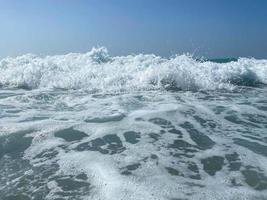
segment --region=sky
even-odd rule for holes
[[[176,54],[189,53],[195,56],[209,58],[238,57],[244,57],[267,58],[267,0],[262,0],[0,0],[0,58],[30,53],[41,55],[47,55],[64,54],[72,52],[88,52],[92,47],[105,46],[111,55],[123,55],[143,53],[152,53],[166,57]]]

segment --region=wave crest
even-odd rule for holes
[[[109,56],[107,49],[103,47],[99,48],[94,48],[89,52],[84,54],[76,53],[71,53],[66,55],[41,57],[35,55],[29,54],[13,58],[5,58],[0,61],[0,83],[3,87],[16,88],[18,87],[30,89],[52,89],[56,88],[69,89],[81,89],[93,91],[107,92],[116,91],[128,91],[160,89],[191,90],[199,90],[232,89],[238,86],[254,86],[259,83],[263,84],[267,84],[267,60],[258,60],[251,58],[240,58],[237,62],[221,63],[222,64],[207,61],[205,62],[200,62],[187,55],[180,55],[168,59],[153,55],[142,55],[144,54],[113,57]]]

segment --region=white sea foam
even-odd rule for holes
[[[235,62],[220,64],[212,62],[200,62],[187,55],[176,56],[168,59],[150,55],[132,55],[121,57],[111,57],[105,48],[99,48],[85,54],[71,54],[60,56],[50,56],[43,58],[31,54],[15,58],[7,58],[0,61],[0,106],[0,189],[0,199],[20,198],[22,194],[30,198],[45,199],[75,199],[110,200],[124,199],[135,200],[214,199],[218,200],[229,199],[249,200],[254,199],[267,199],[267,161],[266,157],[267,141],[266,135],[267,123],[267,87],[244,88],[235,92],[228,91],[239,86],[257,86],[258,83],[267,84],[267,60],[261,60],[242,58]],[[168,89],[185,90],[167,93]],[[114,94],[123,91],[127,93]],[[194,90],[207,90],[198,92]]]
[[[187,55],[178,55],[168,59],[153,55],[142,55],[144,54],[115,57],[109,56],[107,49],[102,47],[97,49],[93,48],[90,52],[83,54],[74,53],[58,56],[39,57],[35,55],[29,54],[13,58],[5,58],[0,61],[0,85],[11,88],[16,87],[31,89],[61,88],[62,89],[81,89],[91,91],[109,92],[146,90],[157,89],[172,89],[191,90],[206,89],[210,90],[219,89],[233,89],[235,85],[245,85],[252,86],[258,83],[267,84],[267,60],[259,60],[246,58],[242,58],[235,62],[225,63],[221,64],[212,62],[200,62]]]
[[[29,197],[40,195],[45,199],[69,198],[76,199],[109,200],[125,199],[134,200],[138,199],[158,200],[181,199],[214,199],[218,200],[229,199],[247,200],[252,199],[266,199],[267,176],[266,142],[266,95],[266,88],[247,89],[245,93],[219,92],[215,91],[199,92],[184,91],[176,92],[146,91],[115,95],[99,94],[89,94],[83,91],[1,90],[0,110],[0,134],[12,141],[33,137],[27,149],[21,151],[23,157],[29,164],[19,170],[7,171],[23,160],[12,158],[7,163],[8,156],[3,157],[0,171],[5,179],[0,182],[1,197],[19,191],[24,191]],[[202,160],[216,156],[224,159],[221,169],[217,169],[216,174],[210,175],[204,166]],[[77,130],[87,136],[69,141],[55,134],[63,130],[67,134],[78,134]],[[263,190],[256,190],[254,185],[247,185],[248,169],[253,172]],[[200,134],[202,133],[215,143],[212,148],[197,147],[199,141],[206,141],[205,137]],[[127,132],[140,134],[135,143],[125,136]],[[226,157],[234,153],[239,156],[237,161],[229,161]],[[22,183],[32,177],[27,175],[30,169],[35,178],[29,180],[29,187]],[[232,165],[240,163],[240,169],[233,171],[229,169]],[[87,180],[77,179],[78,174],[86,174]],[[195,172],[188,168],[191,163],[195,163]],[[20,130],[26,130],[25,137],[20,136]],[[2,146],[9,152],[13,148]],[[191,135],[201,136],[198,140]],[[21,177],[13,180],[13,175]],[[248,145],[252,144],[257,144],[255,148]],[[13,145],[7,142],[3,145]],[[73,188],[68,188],[70,182]],[[89,188],[83,185],[89,183]],[[42,187],[46,192],[42,194]],[[71,127],[74,132],[68,131]],[[185,123],[190,123],[186,128]],[[16,145],[21,146],[19,141]],[[10,184],[6,186],[8,180]]]

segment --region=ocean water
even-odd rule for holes
[[[174,56],[168,59],[152,55],[134,55],[111,57],[105,48],[98,48],[84,54],[70,54],[59,56],[38,57],[30,54],[14,58],[4,58],[0,62],[0,200],[7,200],[67,200],[71,199],[106,200],[180,200],[185,199],[202,200],[267,200],[267,60],[259,60],[251,58],[241,58],[237,60],[224,60],[198,61],[188,55]]]

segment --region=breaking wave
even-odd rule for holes
[[[178,55],[167,59],[152,54],[146,55],[143,54],[113,57],[110,56],[106,48],[103,47],[99,48],[93,48],[90,52],[82,54],[78,53],[72,53],[65,55],[41,57],[35,55],[29,54],[13,58],[8,57],[0,60],[0,86],[10,88],[39,89],[80,89],[98,92],[131,91],[164,89],[179,90],[209,90],[224,89],[231,90],[238,86],[255,86],[259,84],[267,84],[267,60],[257,60],[253,58],[240,58],[237,62],[221,63],[217,63],[208,61],[202,62],[196,60],[190,56],[186,55]]]

